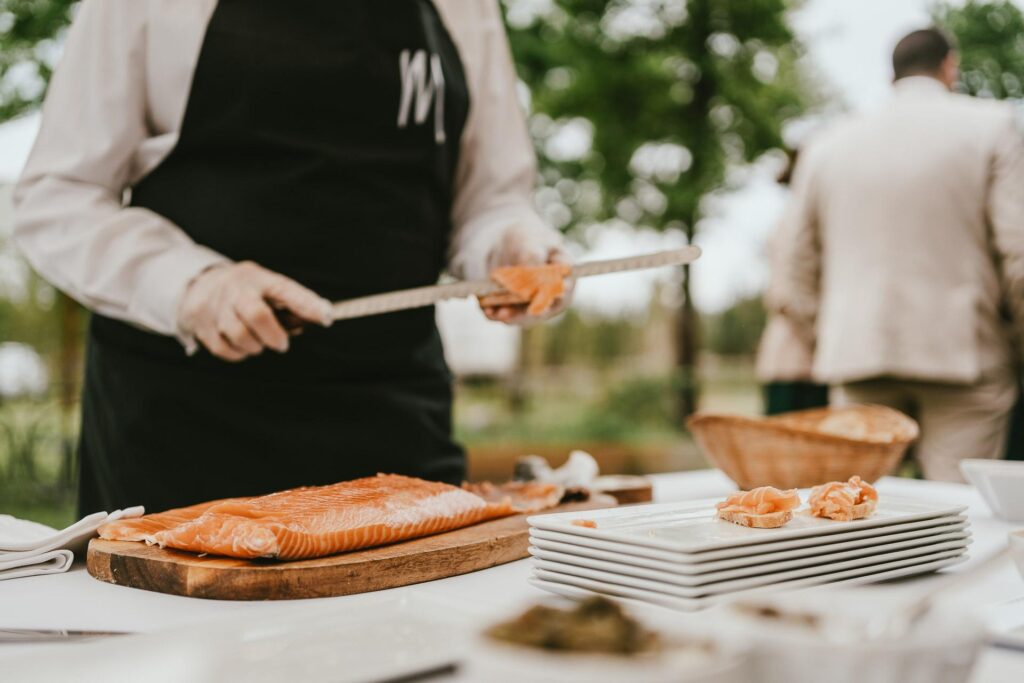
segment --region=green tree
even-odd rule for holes
[[[552,0],[539,11],[530,11],[539,4],[506,0],[512,45],[520,75],[530,88],[535,113],[530,122],[541,157],[543,185],[537,199],[550,220],[567,229],[601,220],[616,219],[661,230],[680,229],[692,243],[704,212],[703,198],[728,186],[728,170],[781,146],[784,123],[804,113],[813,102],[814,88],[798,66],[801,50],[786,20],[792,3],[785,0]],[[697,324],[688,269],[682,282],[683,302],[679,317],[677,347],[680,376],[679,409],[685,416],[695,409],[698,395],[696,378]],[[567,131],[591,136],[590,148],[580,155],[563,145]]]
[[[934,13],[936,23],[947,28],[956,38],[961,58],[961,89],[972,95],[1002,99],[1024,99],[1024,14],[1018,5],[1008,0],[981,1],[969,0],[962,6],[943,4],[937,7]]]
[[[70,22],[74,0],[0,0],[0,123],[38,106],[41,102],[58,55],[61,33]]]

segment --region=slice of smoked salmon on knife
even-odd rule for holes
[[[141,541],[179,550],[242,558],[308,559],[397,542],[457,529],[485,521],[558,504],[562,494],[560,486],[502,493],[499,486],[486,499],[469,490],[399,475],[382,474],[327,486],[299,488],[247,499],[229,499],[152,515]],[[139,527],[125,527],[112,524],[100,528],[100,537],[112,540],[139,540]]]
[[[507,293],[501,292],[479,298],[482,306],[493,306],[527,304],[527,313],[532,316],[544,315],[565,292],[565,280],[572,274],[572,268],[568,264],[551,263],[542,265],[528,265],[505,266],[494,269],[490,275],[491,279],[506,289]]]

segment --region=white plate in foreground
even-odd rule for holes
[[[942,525],[903,531],[898,530],[915,525],[900,525],[844,534],[840,538],[852,539],[833,543],[815,542],[824,540],[819,537],[779,543],[762,544],[755,547],[760,550],[783,546],[773,552],[750,554],[718,560],[697,562],[679,559],[695,555],[679,554],[632,545],[604,541],[537,529],[531,530],[529,543],[538,548],[609,561],[672,571],[679,574],[701,574],[743,567],[750,567],[759,571],[762,566],[769,563],[856,549],[872,549],[881,545],[899,542],[935,543],[937,537],[968,533],[966,519],[962,517],[939,519],[956,521]],[[892,534],[873,533],[879,530],[893,530]],[[726,551],[716,551],[705,555],[711,555]]]
[[[566,575],[537,569],[529,581],[534,586],[563,596],[577,599],[589,597],[595,593],[615,597],[627,598],[684,611],[692,611],[755,594],[808,587],[828,583],[834,585],[849,585],[866,584],[935,571],[965,561],[967,556],[962,555],[907,565],[905,560],[888,569],[877,567],[843,572],[839,575],[826,575],[723,595],[696,599],[674,597],[666,594]]]
[[[610,541],[644,546],[681,553],[696,553],[740,546],[754,546],[771,542],[839,534],[960,514],[967,507],[894,497],[883,497],[873,515],[867,518],[848,522],[840,522],[811,516],[806,510],[797,511],[790,522],[783,527],[774,529],[757,529],[745,527],[718,519],[715,506],[722,499],[711,499],[681,503],[643,505],[592,511],[559,513],[532,516],[527,520],[532,527]],[[596,522],[597,528],[578,526],[572,522],[581,519]],[[761,552],[754,547],[747,552]]]
[[[747,577],[760,577],[774,573],[804,568],[808,571],[817,568],[827,570],[842,562],[849,560],[880,560],[895,553],[907,556],[967,545],[970,541],[970,533],[958,532],[901,541],[837,552],[809,556],[699,574],[681,571],[687,566],[642,558],[640,563],[634,563],[630,557],[628,563],[621,555],[607,554],[607,557],[597,558],[574,552],[563,552],[549,546],[557,545],[567,548],[571,546],[537,540],[529,549],[530,554],[539,559],[593,569],[671,583],[682,586],[697,586]]]

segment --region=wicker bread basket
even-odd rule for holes
[[[891,472],[899,463],[908,446],[918,437],[918,423],[902,413],[882,406],[858,405],[841,408],[828,408],[799,411],[766,418],[756,418],[719,414],[697,414],[690,418],[687,424],[706,458],[744,489],[768,485],[783,488],[804,488],[857,475],[870,483]]]

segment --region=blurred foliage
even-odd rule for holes
[[[802,51],[787,21],[793,3],[785,0],[555,0],[544,2],[505,0],[510,38],[519,73],[531,91],[534,114],[530,123],[541,163],[542,186],[537,195],[540,210],[550,222],[566,230],[611,218],[660,230],[680,229],[692,242],[701,217],[704,197],[728,187],[729,169],[752,161],[768,151],[783,148],[782,132],[787,122],[804,114],[815,101],[815,84],[804,74],[799,61]],[[685,415],[697,408],[697,320],[686,267],[682,284],[682,306],[675,332],[679,373],[679,412]]]
[[[67,466],[62,411],[56,401],[31,400],[26,398],[3,403],[0,407],[0,512],[36,520],[56,526],[64,526],[72,521],[74,495]]]
[[[0,290],[0,341],[18,341],[29,345],[44,358],[54,379],[51,396],[41,400],[28,397],[0,402],[0,500],[4,512],[61,527],[72,521],[74,466],[72,446],[77,430],[77,408],[74,404],[79,377],[76,360],[69,357],[78,354],[83,330],[79,307],[28,270],[21,284],[9,291]],[[73,12],[74,0],[0,0],[0,123],[39,107],[60,52],[60,43]],[[0,252],[5,247],[0,233]]]
[[[999,99],[1024,99],[1024,13],[1019,6],[1009,0],[980,1],[969,0],[961,6],[945,3],[934,8],[935,23],[946,28],[956,37],[961,59],[961,89],[968,94]]]
[[[0,123],[40,105],[57,59],[61,34],[69,23],[76,0],[0,0]]]
[[[25,282],[24,292],[18,297],[5,297],[0,289],[0,328],[3,332],[0,341],[14,341],[24,343],[32,347],[45,358],[56,353],[59,337],[59,319],[55,312],[56,290],[33,273],[29,273]]]
[[[634,377],[608,386],[603,396],[584,413],[583,423],[588,433],[596,440],[621,441],[634,437],[639,433],[672,433],[678,429],[675,405],[672,398],[678,389],[676,380],[670,376]]]
[[[520,74],[531,90],[535,115],[531,127],[537,139],[545,185],[556,190],[575,214],[571,217],[548,216],[563,225],[617,217],[630,223],[662,228],[674,225],[692,231],[703,196],[724,186],[728,165],[752,161],[767,151],[783,147],[782,130],[786,122],[803,114],[813,101],[814,86],[796,64],[802,50],[786,20],[791,3],[784,0],[700,0],[648,2],[621,0],[553,0],[548,10],[527,18],[514,11],[517,0],[507,0],[512,48]],[[562,126],[575,119],[592,132],[592,148],[579,158],[566,158],[549,142]],[[578,182],[594,181],[601,198],[596,202],[580,201]]]
[[[707,350],[713,353],[724,356],[754,355],[766,322],[766,312],[761,296],[751,296],[739,300],[726,310],[716,314],[702,316],[703,330],[702,336]]]
[[[538,345],[538,362],[550,366],[568,365],[575,362],[599,369],[607,369],[638,350],[639,344],[639,327],[629,320],[622,318],[588,318],[575,309],[570,309],[553,324],[530,329],[527,334],[526,344]]]

